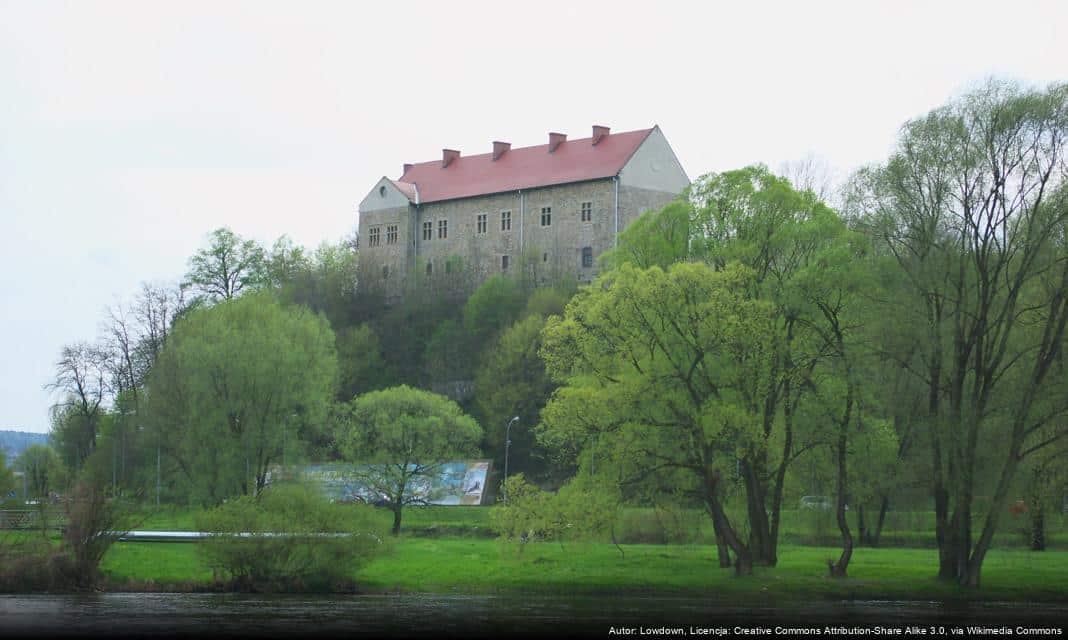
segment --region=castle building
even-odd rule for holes
[[[569,141],[563,133],[550,133],[548,144],[512,149],[508,142],[493,142],[491,153],[463,157],[458,150],[444,149],[440,160],[404,165],[403,175],[395,180],[383,177],[359,204],[360,286],[379,288],[390,298],[398,298],[411,286],[450,286],[470,290],[495,272],[533,279],[538,284],[568,278],[587,284],[597,275],[597,256],[615,246],[620,232],[646,210],[658,208],[675,198],[690,182],[659,127],[612,134],[607,127],[593,126],[592,137]]]

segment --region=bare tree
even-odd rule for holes
[[[109,363],[108,349],[81,341],[64,347],[56,364],[55,379],[45,387],[60,394],[61,398],[52,409],[55,426],[59,428],[58,436],[66,441],[61,448],[69,453],[69,461],[78,469],[93,451],[111,388],[110,383],[112,368]]]
[[[777,173],[789,181],[799,191],[812,191],[819,200],[834,208],[838,208],[838,196],[840,189],[840,177],[838,173],[825,158],[810,152],[799,160],[782,162]]]

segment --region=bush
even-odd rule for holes
[[[69,558],[70,570],[67,581],[74,587],[85,589],[96,587],[99,566],[103,557],[117,539],[134,527],[131,515],[134,511],[134,505],[106,495],[100,483],[85,479],[74,486],[66,504],[67,525],[63,533],[63,547]]]
[[[201,515],[197,522],[200,529],[215,535],[198,545],[210,567],[217,573],[222,572],[229,577],[237,588],[248,591],[324,591],[351,588],[353,572],[371,559],[381,546],[381,539],[361,522],[353,523],[353,519],[314,490],[301,484],[268,486],[258,497],[239,497]]]
[[[608,538],[616,543],[615,526],[620,512],[620,499],[617,490],[608,483],[598,481],[585,475],[574,478],[555,494],[543,491],[525,480],[521,473],[507,479],[503,486],[507,501],[494,507],[491,516],[491,526],[503,540],[524,543],[535,540],[595,540]]]

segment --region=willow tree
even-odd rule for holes
[[[542,412],[543,428],[538,436],[547,447],[597,452],[586,459],[621,476],[624,487],[634,489],[671,476],[673,485],[703,502],[716,529],[735,555],[737,572],[744,574],[752,571],[754,553],[724,509],[724,497],[737,463],[762,447],[762,405],[774,353],[774,307],[752,297],[753,272],[735,263],[717,271],[702,263],[679,263],[665,271],[657,266],[642,270],[626,262],[578,293],[568,305],[564,318],[551,317],[544,333],[543,355],[549,372],[562,385]]]
[[[1068,203],[1064,185],[1068,172],[1064,146],[1068,132],[1068,84],[1035,91],[994,81],[904,126],[896,150],[885,165],[866,170],[857,177],[856,206],[871,219],[884,249],[893,255],[907,277],[896,301],[923,309],[915,324],[916,351],[901,355],[902,363],[924,384],[925,430],[931,445],[930,476],[935,509],[940,578],[975,587],[980,584],[981,569],[1022,461],[1068,436],[1065,418],[1068,404],[1054,368],[1063,347],[1068,306],[1068,248],[1065,243]],[[993,496],[988,505],[978,507],[975,500],[978,490]],[[990,456],[991,464],[980,464],[980,453]],[[978,517],[978,536],[972,527]]]
[[[372,491],[376,499],[384,499],[394,515],[392,534],[398,535],[401,527],[403,508],[410,505],[425,505],[441,497],[440,477],[445,464],[477,455],[482,429],[474,419],[464,414],[456,403],[444,396],[402,385],[361,395],[338,407],[335,413],[336,441],[343,456],[357,465],[353,472],[361,485]]]
[[[178,322],[147,379],[147,421],[164,453],[180,470],[192,489],[193,500],[214,505],[235,494],[255,495],[265,486],[270,466],[280,462],[324,413],[336,390],[337,368],[334,334],[325,318],[299,306],[283,306],[268,292],[257,292],[192,312]]]

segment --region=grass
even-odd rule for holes
[[[616,536],[622,542],[660,544],[713,544],[712,525],[706,513],[698,509],[655,510],[650,508],[628,508],[623,510]],[[493,537],[489,522],[490,508],[465,506],[407,507],[403,513],[402,534],[420,537]],[[782,510],[781,543],[808,546],[835,546],[838,542],[838,533],[831,511]],[[927,511],[890,511],[882,534],[881,547],[935,548],[934,513]],[[139,529],[188,531],[197,530],[196,520],[197,510],[189,507],[165,506],[158,510],[152,509],[142,512],[136,520]],[[995,540],[995,548],[1026,548],[1029,543],[1025,518],[1014,516],[1004,518]],[[386,530],[392,523],[392,513],[386,509],[340,504],[335,507],[343,510],[355,520],[367,520],[376,528]],[[1064,514],[1052,513],[1047,520],[1047,544],[1052,549],[1068,549],[1068,523]],[[854,515],[850,514],[850,524],[855,537],[858,533]]]
[[[837,549],[783,545],[777,568],[758,568],[753,577],[735,578],[731,570],[717,567],[713,547],[699,545],[624,545],[625,557],[611,544],[591,543],[577,544],[531,543],[523,549],[494,540],[401,538],[388,545],[388,550],[354,576],[361,589],[371,592],[601,594],[640,593],[703,595],[727,600],[842,599],[906,599],[941,600],[974,599],[1008,601],[1063,601],[1068,595],[1068,552],[1035,553],[1019,550],[993,550],[984,564],[983,589],[973,593],[937,582],[933,577],[937,559],[934,551],[921,549],[858,549],[851,564],[849,580],[828,579],[825,560],[837,556]],[[195,544],[157,543],[125,543],[114,545],[101,567],[112,589],[131,584],[150,584],[160,589],[211,588],[212,571],[204,565]]]

